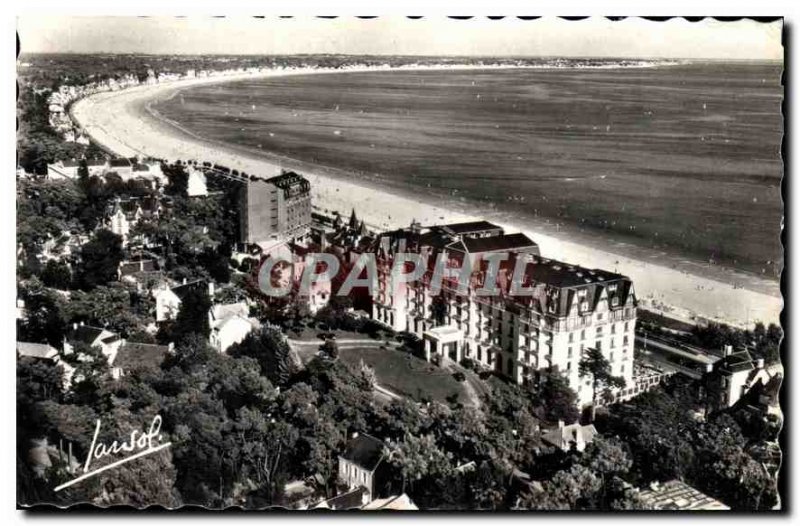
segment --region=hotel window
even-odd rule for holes
[[[597,340],[595,344],[595,346],[598,351],[602,351],[602,342],[601,340]]]
[[[615,347],[615,343],[613,337],[610,341],[610,347],[613,348]]]
[[[627,331],[628,331],[629,327],[629,322],[626,321],[624,325],[624,330]]]
[[[612,362],[613,362],[614,358],[614,354],[612,351],[609,355],[609,361]],[[613,345],[612,346],[613,348]]]
[[[585,340],[586,338],[586,333],[585,329],[581,331],[581,340]]]
[[[602,326],[598,326],[600,327],[597,327],[596,332],[597,335],[602,335]]]
[[[603,314],[602,313],[598,313],[597,315],[597,319],[598,321],[602,321],[603,317]]]
[[[616,326],[617,325],[613,324],[611,326],[611,334],[616,334]]]
[[[628,337],[629,336],[624,336],[623,341],[623,346],[627,346],[629,342]]]
[[[574,333],[569,333],[569,343],[573,343],[574,339]]]
[[[573,349],[572,347],[568,347],[568,358],[570,358],[570,360],[573,356]]]

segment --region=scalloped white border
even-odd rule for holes
[[[211,1],[141,0],[125,3],[91,0],[20,0],[2,3],[3,36],[6,43],[10,42],[16,27],[16,16],[25,14],[104,15],[185,15],[250,14],[254,13],[305,15],[314,14],[363,15],[412,14],[430,16],[453,14],[484,13],[494,15],[506,13],[548,15],[669,15],[768,16],[784,16],[795,34],[800,23],[800,3],[795,0],[705,0],[678,0],[647,2],[639,0],[596,1],[588,0],[542,0],[538,1],[496,0],[484,2],[460,0],[456,3],[436,2],[429,0],[406,0],[380,4],[364,0],[345,0],[333,2],[306,2],[281,0],[259,3],[249,0]],[[535,521],[539,524],[557,524],[614,523],[620,520],[641,522],[642,516],[606,515],[590,516],[580,515],[453,515],[388,517],[384,515],[340,516],[238,514],[178,515],[136,515],[106,514],[89,516],[72,514],[32,515],[15,510],[16,482],[15,434],[9,431],[0,437],[0,462],[2,506],[2,524],[33,523],[37,525],[72,523],[145,520],[154,525],[200,520],[206,523],[227,523],[231,520],[268,521],[272,524],[365,520],[377,525],[399,520],[444,522],[514,520]],[[13,268],[15,239],[15,188],[11,170],[15,164],[16,136],[11,124],[16,118],[15,89],[10,79],[16,77],[14,53],[6,46],[6,52],[0,55],[0,62],[8,80],[0,85],[0,114],[6,125],[3,132],[2,160],[9,173],[0,182],[0,216],[5,227],[0,230],[0,242],[7,268]],[[11,423],[15,410],[16,385],[12,330],[6,330],[4,361],[5,387],[1,401],[6,422]],[[0,312],[10,328],[14,315],[15,277],[12,270],[0,280]],[[681,516],[655,515],[646,517],[647,522],[669,522],[689,519],[704,523],[720,523],[731,521],[753,521],[754,516],[725,514],[717,516]],[[786,468],[791,470],[790,503],[795,515],[800,514],[800,484],[797,480],[798,455],[791,453]],[[800,390],[793,385],[791,404],[787,416],[790,427],[800,406]],[[792,239],[787,241],[788,246],[796,246],[800,240],[800,221],[795,211],[789,230]],[[791,61],[785,64],[788,71],[794,71],[798,64],[798,48],[793,37]],[[800,310],[793,308],[785,325],[800,328]],[[791,204],[800,202],[800,182],[795,182],[787,198]],[[800,297],[800,279],[794,279],[787,293],[789,297]],[[800,358],[794,358],[787,373],[787,379],[792,384]],[[796,152],[800,135],[793,130],[789,152]],[[796,79],[787,95],[796,106]],[[793,257],[788,272],[796,274],[800,263]]]

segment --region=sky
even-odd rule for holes
[[[199,17],[26,17],[16,19],[23,52],[34,52],[189,54],[288,54],[313,53],[425,55],[526,56],[743,59],[781,60],[783,56],[781,41],[781,22],[766,24],[752,21],[724,22],[708,19],[693,23],[682,19],[654,22],[636,18],[615,22],[602,18],[592,18],[577,22],[549,17],[531,21],[508,18],[498,21],[481,18],[455,20],[444,17],[427,17],[418,21],[396,16],[371,19],[344,17],[329,19],[307,17],[262,19],[239,17],[221,18]]]

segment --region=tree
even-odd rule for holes
[[[496,510],[506,507],[512,471],[510,466],[496,460],[485,460],[469,475],[467,484],[470,503],[477,508]]]
[[[100,229],[95,234],[93,238],[81,248],[81,265],[78,272],[81,285],[86,290],[117,280],[119,265],[124,256],[121,237],[106,229]]]
[[[448,474],[452,469],[449,456],[437,446],[433,435],[414,436],[407,433],[403,440],[388,447],[385,453],[389,462],[397,471],[402,481],[401,493],[405,493],[407,484],[413,489],[414,483],[428,476],[440,476]]]
[[[63,261],[53,260],[48,260],[42,272],[41,277],[42,281],[46,286],[62,290],[66,290],[70,288],[72,281],[72,273],[69,265]]]
[[[54,346],[59,347],[63,344],[63,340],[66,324],[63,312],[63,301],[60,296],[48,289],[36,278],[32,278],[20,287],[20,296],[25,305],[24,314],[24,319],[20,321],[18,339],[31,342],[40,343],[46,342]]]
[[[258,363],[262,374],[277,386],[284,386],[295,368],[291,349],[285,335],[277,328],[270,326],[263,326],[262,328],[247,335],[240,343],[232,345],[228,351],[229,355],[235,357],[247,356],[255,359]]]
[[[102,221],[106,215],[109,203],[113,196],[109,191],[102,178],[93,175],[79,180],[78,185],[83,194],[83,201],[78,218],[86,231],[90,231],[96,228]]]
[[[582,509],[582,505],[585,501],[594,497],[601,487],[601,481],[591,470],[581,465],[574,465],[570,470],[558,472],[551,480],[535,484],[522,494],[518,503],[517,508],[537,510],[575,510]]]
[[[633,464],[620,441],[615,439],[608,439],[598,435],[584,452],[579,463],[590,469],[601,478],[601,491],[599,498],[599,504],[601,508],[607,507],[607,486],[613,477],[625,475]]]
[[[162,164],[161,167],[162,173],[167,177],[168,182],[165,188],[165,194],[176,196],[187,196],[188,184],[189,175],[182,164],[175,163],[173,164]]]
[[[84,322],[90,325],[103,327],[126,336],[137,330],[143,330],[149,319],[150,313],[148,308],[140,309],[134,307],[132,294],[122,284],[116,283],[111,286],[98,286],[88,291],[72,291],[70,301],[65,305],[64,310],[68,323]]]
[[[327,354],[331,359],[336,360],[339,356],[339,352],[338,345],[335,338],[326,338],[324,342],[321,347],[321,350]]]
[[[263,412],[244,407],[237,412],[233,430],[238,437],[242,475],[264,489],[248,496],[249,506],[259,508],[274,504],[281,496],[284,483],[288,478],[292,468],[290,464],[299,436],[297,429],[285,422],[266,417]]]
[[[585,377],[589,376],[592,378],[593,398],[593,406],[597,406],[597,400],[601,393],[605,393],[614,388],[623,388],[625,384],[624,378],[611,375],[611,368],[610,364],[599,349],[593,348],[588,348],[579,363],[579,373],[581,377]]]
[[[77,174],[79,182],[84,183],[89,177],[89,171],[87,162],[85,159],[81,159],[77,170]]]
[[[180,504],[174,488],[177,473],[172,461],[172,451],[170,447],[158,452],[108,470],[99,475],[98,486],[93,503],[101,506],[118,505],[126,505],[141,509],[149,506],[160,505],[168,508],[175,507]],[[147,429],[152,421],[153,415],[159,408],[151,408],[139,414],[134,414],[124,407],[115,407],[108,415],[104,415],[100,440],[107,443],[130,436],[133,431]],[[119,458],[110,457],[94,461],[94,467],[98,468]],[[167,443],[171,439],[162,432],[157,443]]]
[[[577,394],[572,390],[566,377],[556,372],[543,372],[540,376],[539,381],[529,387],[529,391],[532,397],[532,401],[536,409],[536,414],[550,422],[562,421],[569,424],[576,421],[580,415],[577,406]]]
[[[642,499],[637,491],[629,484],[620,478],[615,476],[605,485],[605,499],[606,503],[603,509],[625,511],[639,511],[654,510],[653,506]]]
[[[58,401],[62,393],[63,379],[63,370],[61,366],[48,361],[24,357],[20,357],[17,361],[17,399],[18,417],[26,416],[26,408],[30,407],[36,402],[47,400]]]
[[[197,334],[204,338],[208,338],[210,331],[208,313],[211,307],[211,302],[207,290],[203,287],[197,287],[189,288],[181,300],[180,307],[172,328],[172,341],[177,342],[191,334]]]

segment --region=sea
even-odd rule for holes
[[[599,241],[650,249],[708,266],[720,266],[778,281],[784,264],[780,235],[783,213],[781,193],[783,116],[782,64],[757,62],[692,62],[669,66],[604,69],[513,69],[355,72],[264,78],[186,88],[153,106],[159,114],[201,137],[337,169],[349,177],[405,193],[417,194],[474,214],[521,223],[537,221]]]

